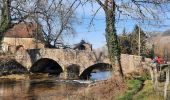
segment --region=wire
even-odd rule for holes
[[[147,21],[145,20],[151,21],[152,20],[152,21],[156,20],[160,21],[158,20],[170,20],[170,18],[165,18],[159,19],[141,19],[137,18],[139,19],[134,19],[122,18],[118,18],[115,20],[135,20],[133,21],[138,20],[144,20]],[[88,17],[82,17],[84,18],[79,18],[77,19],[82,19],[89,20],[92,18]],[[105,20],[105,18],[94,18],[94,20]]]

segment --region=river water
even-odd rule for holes
[[[0,100],[60,100],[67,99],[71,96],[74,95],[78,95],[74,92],[81,88],[88,86],[88,83],[95,82],[95,80],[104,80],[110,77],[111,76],[111,72],[109,71],[103,71],[105,72],[101,72],[91,73],[91,80],[63,80],[59,79],[56,77],[52,77],[36,79],[24,80],[13,80],[1,79],[0,84]]]

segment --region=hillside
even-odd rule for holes
[[[154,47],[155,53],[165,59],[169,60],[170,62],[170,29],[168,30],[167,30],[164,32],[158,35],[154,36],[150,38],[149,39],[148,43],[150,44],[154,44]]]

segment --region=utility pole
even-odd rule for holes
[[[141,41],[140,36],[141,38],[140,34],[141,36],[140,31],[140,24],[138,27],[138,36],[139,34],[138,39],[139,37],[138,42],[138,51],[139,49],[138,54],[140,57],[140,53],[141,49],[140,51],[141,47],[141,43],[140,39]]]
[[[35,46],[37,50],[38,48],[38,13],[37,13],[39,8],[39,4],[40,0],[38,0],[36,3],[36,8],[37,6],[36,10],[36,14],[35,12],[36,16],[36,29],[35,38],[36,46]]]

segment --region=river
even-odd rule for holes
[[[0,84],[0,100],[60,100],[67,99],[71,96],[74,95],[78,95],[74,93],[74,92],[83,87],[89,86],[88,85],[88,83],[95,82],[95,80],[104,80],[110,77],[111,76],[111,72],[109,71],[105,71],[101,72],[91,73],[91,80],[63,80],[57,78],[57,77],[39,78],[41,79],[35,78],[37,79],[23,80],[13,80],[1,79]]]

